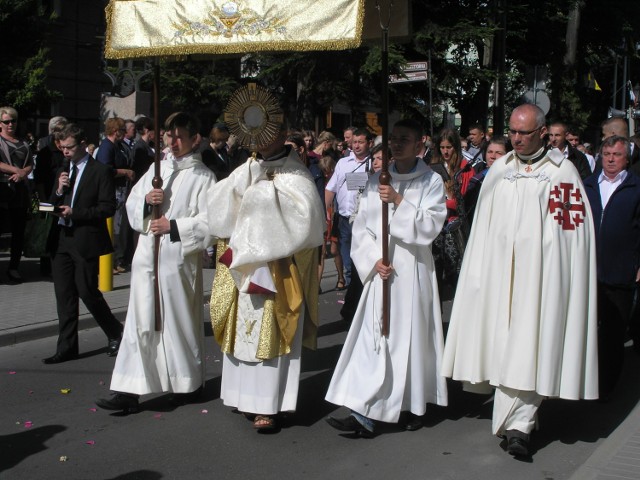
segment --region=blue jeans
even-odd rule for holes
[[[344,268],[344,276],[347,287],[351,281],[351,266],[352,264],[350,255],[352,232],[352,224],[349,223],[349,218],[340,215],[338,223],[339,235],[339,246]]]

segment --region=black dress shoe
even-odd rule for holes
[[[107,356],[112,357],[117,355],[118,353],[122,338],[118,338],[116,339],[109,339],[108,344]]]
[[[334,428],[340,431],[347,432],[352,432],[364,438],[373,438],[374,434],[370,431],[365,428],[354,416],[350,415],[350,416],[342,418],[335,418],[330,416],[326,418],[327,423]]]
[[[519,457],[529,457],[529,445],[528,441],[523,438],[519,437],[512,437],[508,438],[507,451],[510,454]]]
[[[180,406],[196,402],[201,395],[203,391],[203,387],[201,386],[196,390],[189,393],[175,393],[170,396],[169,401],[172,405],[176,406]]]
[[[55,364],[62,363],[68,361],[77,359],[77,354],[65,353],[57,353],[52,356],[41,360],[45,364]]]
[[[110,399],[99,399],[95,401],[95,404],[102,409],[116,411],[122,411],[125,413],[135,413],[139,411],[139,405],[138,396],[129,394],[119,393],[115,393]]]
[[[400,425],[407,431],[414,431],[418,430],[423,427],[422,418],[410,412],[402,412],[405,414],[401,418]]]

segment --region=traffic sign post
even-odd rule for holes
[[[402,74],[398,75],[389,75],[389,83],[393,84],[424,81],[428,80],[428,61],[420,61],[418,62],[408,62],[402,69]]]

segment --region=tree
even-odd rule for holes
[[[27,113],[35,112],[39,109],[46,109],[49,104],[61,95],[47,86],[47,70],[50,65],[49,50],[46,46],[49,31],[54,17],[47,15],[41,1],[35,0],[0,0],[0,30],[3,36],[8,42],[3,59],[0,63],[0,103],[13,106],[20,111]]]

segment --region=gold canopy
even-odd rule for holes
[[[280,0],[276,1],[254,0],[110,0],[106,10],[107,26],[105,56],[110,59],[136,58],[158,56],[176,56],[198,54],[234,54],[261,51],[294,51],[335,50],[359,47],[361,41],[364,13],[364,0]]]

